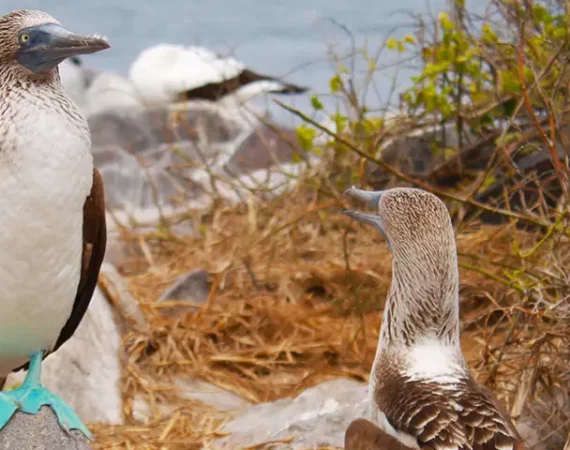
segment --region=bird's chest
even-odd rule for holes
[[[56,339],[71,310],[79,281],[82,245],[83,206],[91,188],[93,166],[88,134],[83,136],[73,124],[67,123],[58,113],[38,110],[33,114],[16,114],[9,126],[4,126],[0,133],[0,301],[2,311],[0,318],[0,356],[38,345],[49,345]]]

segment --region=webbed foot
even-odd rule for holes
[[[23,384],[11,391],[0,393],[0,429],[4,426],[15,412],[18,409],[25,413],[36,415],[43,406],[49,406],[56,416],[61,427],[68,431],[75,429],[80,430],[88,439],[93,440],[92,435],[86,426],[72,408],[66,404],[59,396],[51,392],[42,386],[40,381],[41,365],[43,358],[43,352],[38,352],[31,357],[28,373]]]

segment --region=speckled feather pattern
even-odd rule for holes
[[[17,29],[55,20],[40,11],[22,15],[18,12],[0,18],[0,300],[0,377],[28,360],[33,351],[52,348],[71,312],[79,283],[83,245],[82,236],[84,203],[91,190],[93,173],[88,124],[61,88],[57,71],[39,76],[16,64],[13,57],[17,47]]]
[[[516,430],[492,393],[473,381],[463,357],[460,345],[458,288],[459,284],[455,238],[449,214],[443,202],[433,195],[422,190],[407,188],[395,188],[385,192],[380,199],[379,210],[383,230],[391,246],[393,257],[393,278],[387,300],[377,352],[370,379],[371,419],[378,426],[412,448],[438,450],[519,450],[523,448]]]

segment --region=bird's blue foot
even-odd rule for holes
[[[23,384],[17,388],[11,391],[0,393],[0,429],[2,429],[17,409],[25,413],[36,415],[43,406],[49,406],[55,414],[60,425],[64,429],[69,431],[73,429],[80,430],[88,439],[93,440],[92,435],[86,426],[72,408],[67,405],[60,397],[43,387],[40,382],[41,364],[43,357],[43,352],[38,352],[32,356],[29,366],[29,371]]]
[[[18,404],[4,392],[0,392],[0,429],[4,428],[4,427],[8,422],[13,415],[18,409]]]

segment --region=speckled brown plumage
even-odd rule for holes
[[[508,415],[502,409],[493,393],[473,381],[463,357],[460,346],[458,289],[459,283],[455,239],[450,217],[445,204],[435,196],[423,190],[407,188],[395,188],[383,192],[379,198],[376,225],[389,243],[393,257],[393,277],[384,313],[380,340],[370,379],[371,417],[377,425],[396,436],[408,445],[421,449],[440,450],[519,450],[524,448],[520,438]],[[347,194],[359,198],[357,192],[348,190]]]
[[[521,439],[507,415],[501,408],[494,394],[476,383],[467,372],[457,382],[450,385],[427,381],[412,381],[398,370],[398,366],[391,361],[381,360],[374,375],[377,381],[374,399],[377,406],[386,416],[391,425],[396,429],[416,437],[421,449],[442,449],[481,450],[510,449],[519,450],[523,448],[517,441]]]

